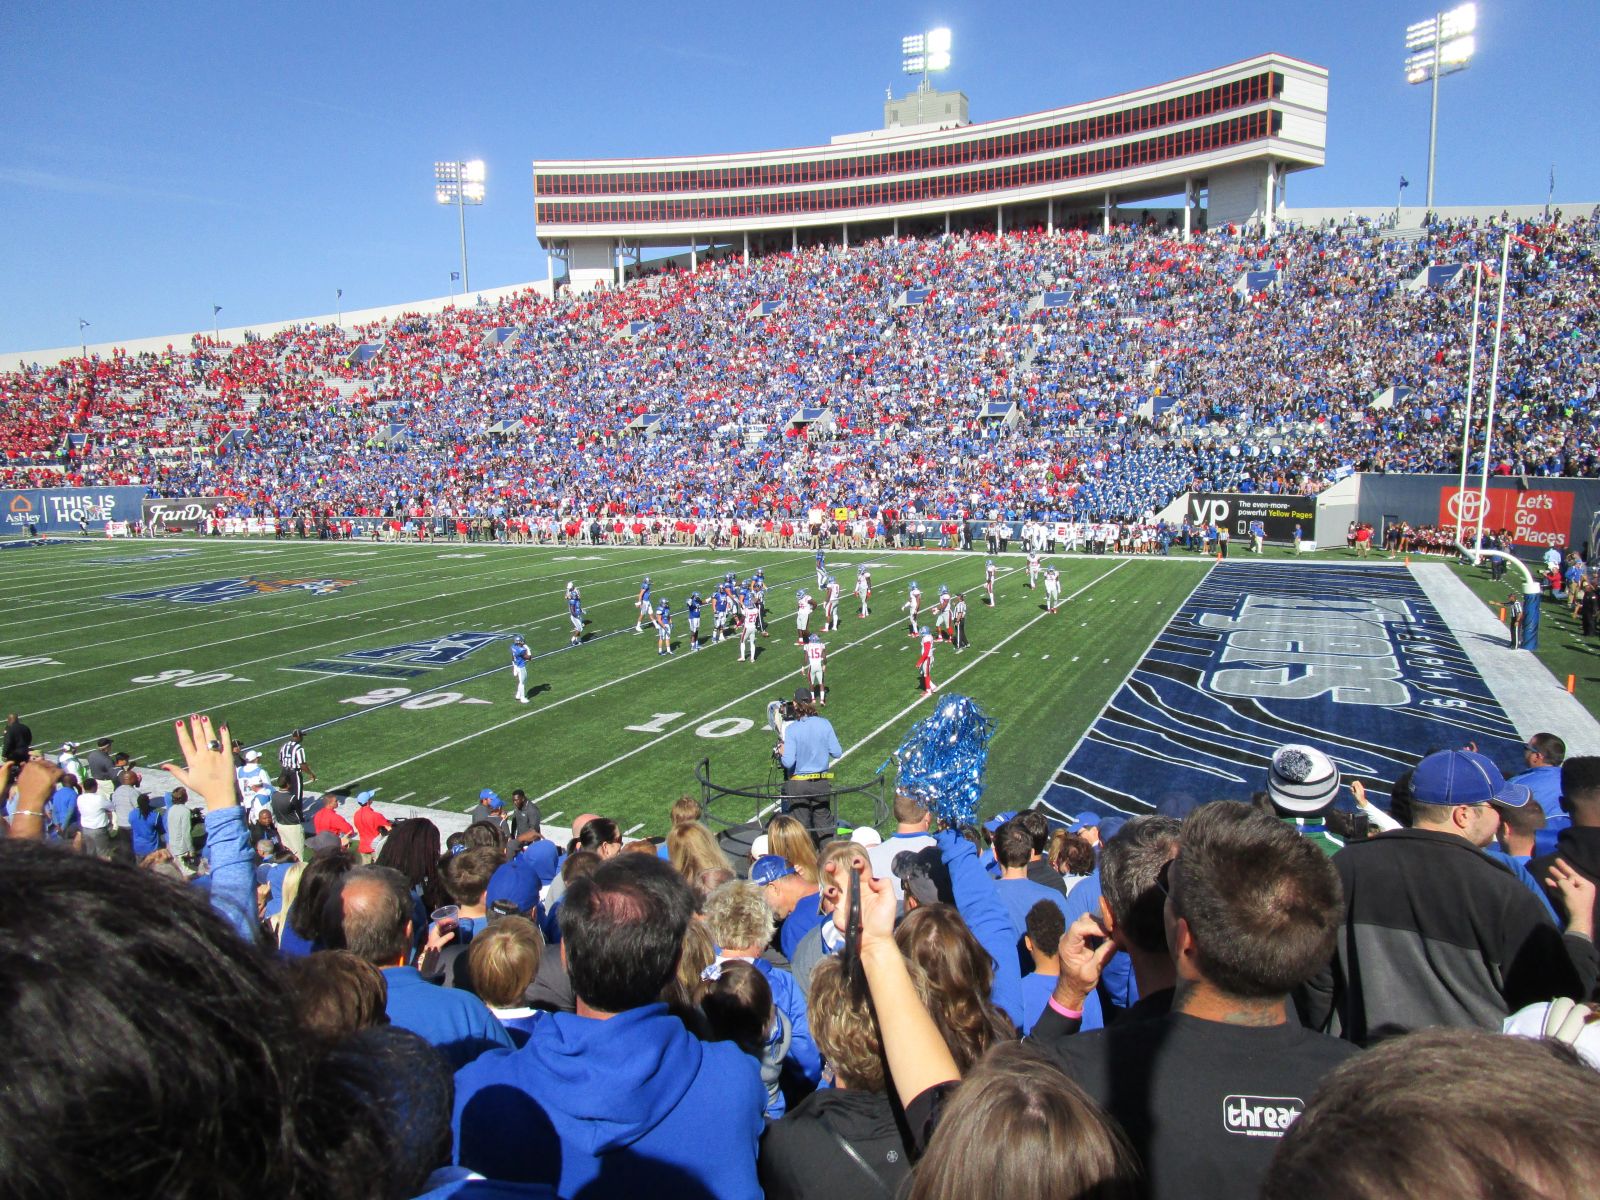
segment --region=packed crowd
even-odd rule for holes
[[[938,521],[963,515],[1137,520],[1185,490],[1315,492],[1353,470],[1456,470],[1474,291],[1469,270],[1449,289],[1404,286],[1430,263],[1498,262],[1500,223],[1436,224],[1417,242],[1361,227],[1286,231],[1265,242],[1220,229],[1184,242],[1156,230],[1025,232],[817,247],[742,263],[732,258],[642,278],[619,290],[545,300],[531,291],[495,303],[354,328],[304,327],[230,346],[201,338],[185,351],[70,360],[0,375],[0,484],[146,483],[164,495],[228,495],[246,512],[533,519],[645,513],[677,518],[791,518],[817,508],[874,516],[886,507]],[[1600,470],[1593,427],[1600,368],[1600,223],[1593,217],[1564,224],[1515,225],[1494,470],[1578,476]],[[1247,296],[1233,285],[1246,270],[1277,270],[1279,285]],[[1388,388],[1412,389],[1391,408],[1374,403]],[[988,418],[1014,404],[1021,424]]]
[[[95,781],[120,766],[111,747],[41,756],[14,715],[4,735],[6,836],[0,843],[0,961],[7,1045],[0,1081],[19,1107],[0,1127],[0,1188],[11,1197],[614,1197],[1191,1197],[1587,1197],[1600,1166],[1600,1021],[1594,929],[1600,861],[1600,758],[1567,758],[1559,737],[1531,737],[1513,779],[1472,750],[1428,753],[1380,811],[1315,748],[1279,747],[1250,804],[1148,796],[1156,812],[1127,820],[1087,812],[1064,824],[1035,809],[954,828],[935,818],[939,795],[897,793],[891,832],[827,828],[828,787],[796,793],[796,814],[718,837],[693,799],[675,801],[666,838],[628,842],[613,820],[586,813],[558,845],[524,795],[483,793],[466,829],[444,838],[429,819],[386,820],[360,795],[353,825],[330,793],[300,832],[309,762],[286,746],[276,778],[204,715],[177,724],[178,784],[157,821],[133,771],[116,785],[131,821],[104,837]]]

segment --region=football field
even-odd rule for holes
[[[172,722],[191,711],[213,712],[270,762],[291,730],[299,726],[320,785],[379,789],[377,800],[461,812],[485,789],[524,788],[550,818],[601,811],[641,835],[664,833],[669,802],[696,789],[694,767],[709,757],[714,779],[731,787],[778,782],[765,706],[802,683],[794,620],[796,589],[817,590],[810,552],[187,540],[68,542],[6,555],[0,593],[7,613],[0,682],[5,710],[21,713],[42,748],[106,736],[147,766],[173,754]],[[929,604],[941,585],[967,593],[969,650],[938,646],[934,674],[941,692],[972,695],[996,721],[984,807],[991,812],[1030,804],[1211,565],[1210,560],[1059,557],[1064,605],[1056,616],[1045,613],[1042,591],[1028,591],[1021,556],[1001,557],[995,608],[983,605],[984,554],[885,550],[828,555],[842,590],[840,630],[822,635],[828,647],[828,716],[846,753],[836,772],[841,787],[869,781],[930,704],[919,695],[903,604],[915,579]],[[754,664],[739,662],[734,641],[691,652],[683,603],[693,590],[708,598],[728,571],[745,580],[759,567],[766,575],[769,630]],[[673,606],[675,654],[658,657],[653,633],[634,634],[635,600],[644,575]],[[528,705],[515,702],[508,641],[517,632],[529,641]],[[563,591],[570,580],[579,586],[588,618],[583,644],[572,648]],[[859,619],[851,589],[861,563],[871,564],[871,616]]]

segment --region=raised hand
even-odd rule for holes
[[[234,769],[233,746],[229,729],[225,724],[214,734],[212,720],[208,715],[200,714],[175,723],[176,737],[186,766],[181,768],[170,762],[162,764],[192,794],[199,794],[205,801],[208,811],[238,806],[237,782]],[[211,749],[214,739],[218,745],[218,749]]]

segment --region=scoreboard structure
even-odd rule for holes
[[[617,282],[646,247],[688,248],[692,262],[705,252],[761,254],[824,242],[847,245],[880,236],[931,235],[953,230],[1109,226],[1118,206],[1174,197],[1172,208],[1186,235],[1198,222],[1273,225],[1288,173],[1322,165],[1325,159],[1328,71],[1278,53],[1266,55],[1114,97],[1018,117],[942,129],[891,130],[804,148],[678,157],[534,161],[535,229],[542,248],[567,265],[568,281],[577,291]]]

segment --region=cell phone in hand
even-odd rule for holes
[[[848,888],[847,915],[841,959],[852,995],[859,1000],[864,1000],[867,992],[865,976],[860,957],[863,924],[861,894],[861,876],[852,868]]]

